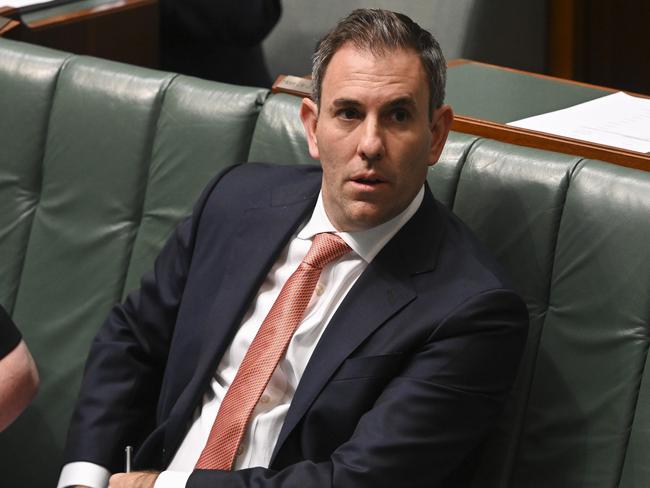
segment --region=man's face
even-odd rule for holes
[[[333,225],[340,231],[352,231],[366,229],[383,223],[397,215],[406,208],[424,183],[428,167],[438,160],[446,139],[453,116],[450,108],[446,105],[429,114],[429,92],[424,70],[417,54],[410,50],[395,50],[378,57],[367,51],[360,51],[346,43],[332,57],[322,83],[320,110],[310,99],[304,99],[301,108],[301,116],[307,135],[311,157],[321,160],[323,171],[322,195],[326,212]]]

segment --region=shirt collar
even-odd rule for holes
[[[399,214],[386,222],[372,228],[351,232],[338,232],[330,221],[325,211],[322,199],[322,190],[319,194],[316,205],[310,218],[298,234],[297,238],[310,241],[317,233],[330,232],[339,235],[351,248],[357,254],[369,264],[379,252],[388,242],[416,212],[423,200],[424,194],[424,185],[419,191],[407,207]]]

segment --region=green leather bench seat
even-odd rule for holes
[[[231,86],[67,54],[0,39],[0,301],[11,313],[23,331],[42,373],[42,388],[32,407],[0,437],[0,455],[4,486],[55,486],[66,431],[89,343],[111,306],[136,286],[174,225],[186,214],[210,177],[226,166],[238,162],[267,160],[288,164],[311,164],[298,115],[299,99],[258,89]],[[452,132],[439,163],[429,170],[428,180],[437,198],[456,212],[494,252],[526,300],[532,317],[528,345],[514,390],[500,424],[485,446],[474,486],[509,488],[566,487],[577,488],[650,487],[650,366],[647,361],[650,332],[650,174],[605,163],[509,145]]]
[[[649,486],[650,478],[631,475],[647,468],[649,451],[635,452],[641,446],[630,444],[631,431],[641,436],[647,447],[648,433],[638,431],[635,415],[647,415],[649,405],[638,402],[647,357],[650,307],[650,263],[647,244],[650,240],[650,173],[630,170],[595,161],[583,161],[573,170],[559,227],[551,278],[547,311],[539,344],[515,477],[515,485],[532,480],[545,480],[546,486]]]
[[[491,140],[478,140],[467,158],[456,193],[453,209],[477,234],[488,246],[507,270],[528,305],[530,321],[528,343],[511,401],[505,413],[497,435],[493,436],[485,450],[478,487],[489,481],[488,486],[509,486],[509,478],[517,462],[518,450],[540,340],[548,308],[550,287],[557,233],[562,214],[562,207],[569,186],[571,171],[579,160],[568,156],[525,148],[517,148]],[[502,463],[502,469],[494,469]]]
[[[0,241],[3,275],[0,299],[19,324],[38,364],[43,381],[37,401],[13,427],[1,435],[0,450],[16,486],[52,486],[57,475],[68,422],[89,344],[111,306],[137,285],[140,275],[147,269],[174,225],[185,215],[208,180],[223,167],[246,159],[256,118],[268,91],[228,87],[180,76],[82,57],[67,57],[48,50],[0,40],[0,77],[2,140],[0,197],[3,209]]]
[[[57,76],[66,54],[45,50],[32,51],[29,55],[20,49],[6,49],[4,42],[0,47],[0,187],[2,207],[0,214],[0,272],[0,301],[9,307],[13,304],[21,272],[25,248],[40,192],[42,163],[49,119]],[[10,47],[17,45],[9,42]]]
[[[298,115],[300,99],[294,96],[279,94],[268,99],[263,108],[258,119],[250,149],[248,161],[268,161],[277,162],[283,164],[312,164],[316,162],[310,157],[303,133],[302,124]]]
[[[176,76],[166,89],[155,125],[155,134],[151,148],[150,165],[147,174],[141,184],[147,189],[140,194],[144,199],[141,210],[139,229],[133,245],[124,290],[124,295],[138,286],[140,277],[146,272],[175,224],[186,215],[208,180],[220,170],[231,164],[246,161],[249,147],[258,113],[268,94],[266,90],[221,85],[190,77]]]

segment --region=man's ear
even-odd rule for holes
[[[317,142],[316,131],[318,119],[318,107],[310,98],[303,98],[300,109],[300,117],[306,134],[310,156],[318,161],[320,158]]]
[[[434,165],[439,159],[447,139],[453,120],[453,111],[449,105],[443,105],[433,112],[431,125],[432,141],[430,153],[429,166]]]

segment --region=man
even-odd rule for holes
[[[36,394],[39,384],[39,375],[33,359],[19,331],[5,310],[0,305],[0,432],[10,425],[28,405]]]
[[[321,161],[322,168],[247,164],[227,170],[207,187],[189,220],[181,224],[157,260],[154,274],[144,278],[141,290],[115,309],[94,342],[68,440],[65,466],[59,487],[82,481],[67,475],[86,461],[119,472],[124,445],[136,446],[135,468],[143,471],[113,474],[110,487],[301,487],[464,486],[470,481],[473,455],[496,419],[513,381],[525,340],[527,317],[525,306],[500,276],[499,269],[461,223],[434,200],[425,182],[427,170],[440,156],[452,119],[451,109],[444,105],[444,60],[435,39],[405,16],[379,10],[355,10],[321,41],[314,58],[314,101],[302,100],[301,115],[312,156]],[[295,320],[298,314],[295,330],[284,327]]]

